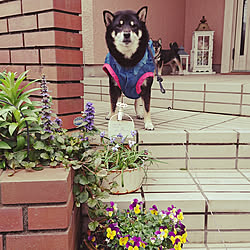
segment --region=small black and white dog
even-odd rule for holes
[[[146,27],[147,7],[143,7],[137,12],[130,10],[119,11],[114,14],[106,10],[103,13],[104,21],[106,28],[106,41],[109,52],[106,57],[103,69],[109,76],[109,84],[111,107],[111,111],[105,119],[110,119],[111,116],[115,114],[116,104],[122,93],[129,98],[135,99],[135,110],[137,117],[141,119],[144,117],[144,125],[146,130],[153,130],[154,128],[151,120],[150,109],[151,87],[153,82],[154,72],[154,55],[152,41],[149,40],[149,35]],[[144,114],[139,102],[138,101],[140,97],[142,99],[144,106]],[[153,53],[151,54],[150,49]]]
[[[180,57],[178,54],[179,48],[177,43],[176,42],[172,43],[169,44],[170,49],[166,50],[163,50],[162,47],[162,40],[160,39],[156,40],[153,40],[153,45],[155,52],[155,62],[157,66],[159,75],[162,75],[162,71],[164,63],[165,64],[169,64],[171,67],[172,71],[175,75],[176,71],[176,65],[177,65],[179,69],[179,71],[180,75],[183,71],[180,61]]]

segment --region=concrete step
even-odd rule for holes
[[[188,229],[188,236],[190,243],[207,243],[211,244],[224,242],[229,243],[250,242],[250,185],[250,169],[244,170],[168,170],[150,169],[148,173],[143,185],[144,197],[147,209],[155,204],[160,209],[165,209],[173,204],[178,208],[181,208],[184,213],[184,223]],[[120,208],[127,208],[131,201],[135,198],[142,200],[141,191],[135,193],[124,195],[113,195],[108,199],[117,203]]]
[[[139,149],[148,149],[156,157],[168,163],[155,164],[149,168],[147,178],[143,185],[144,198],[148,208],[155,204],[161,209],[165,209],[173,204],[184,212],[184,222],[187,226],[190,245],[187,245],[186,249],[250,249],[250,146],[250,118],[230,115],[224,115],[156,108],[152,108],[152,119],[155,125],[155,131],[144,131],[142,121],[135,119],[135,127],[138,132]],[[108,123],[104,118],[109,108],[109,104],[105,105],[105,102],[93,102],[96,109],[96,127],[107,132]],[[143,199],[140,191],[132,194],[122,195],[113,195],[108,199],[117,203],[120,208],[126,208],[134,198]],[[129,105],[127,112],[133,117],[133,107]]]

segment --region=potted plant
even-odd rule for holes
[[[110,188],[111,194],[124,194],[134,192],[140,188],[142,184],[144,178],[146,174],[147,169],[152,163],[158,161],[146,150],[138,150],[138,145],[136,142],[136,131],[131,131],[131,137],[133,138],[129,139],[120,134],[110,137],[111,138],[106,137],[104,132],[100,132],[100,138],[101,142],[94,155],[94,160],[95,164],[101,167],[101,174],[107,177],[103,179],[102,187],[106,188]]]
[[[105,220],[94,230],[89,234],[88,239],[85,239],[85,244],[88,249],[126,249],[130,250],[149,249],[153,250],[164,249],[181,250],[183,246],[187,241],[187,233],[186,228],[182,221],[184,217],[182,211],[172,205],[165,210],[159,210],[154,204],[149,210],[143,209],[143,203],[138,201],[137,199],[134,199],[126,210],[119,210],[113,202],[110,202],[110,206],[106,208]]]

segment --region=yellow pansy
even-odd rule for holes
[[[181,243],[186,243],[187,233],[186,231],[182,236],[181,241],[183,242]]]
[[[139,214],[141,210],[140,211],[140,207],[138,203],[134,209],[134,212],[137,214]]]
[[[168,229],[163,229],[165,230],[161,229],[160,228],[160,232],[164,232],[163,238],[164,237],[165,239],[168,235]]]
[[[175,250],[182,250],[181,245],[181,244],[182,243],[178,242],[179,243],[174,246]]]
[[[146,248],[144,247],[146,247],[145,243],[141,242],[140,243],[140,247]]]
[[[119,241],[120,246],[125,246],[126,245],[128,241],[128,237],[123,237],[125,238],[120,238]]]
[[[181,211],[178,216],[177,215],[178,220],[183,220],[184,218],[183,213]]]
[[[150,210],[151,214],[156,215],[158,215],[158,211],[156,210]]]
[[[116,231],[115,230],[111,230],[111,228],[107,228],[106,232],[107,230],[107,238],[111,239],[112,240],[113,240],[116,234]]]
[[[133,247],[134,246],[129,246],[128,250],[139,250],[139,248],[137,246]]]

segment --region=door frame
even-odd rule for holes
[[[223,37],[222,48],[221,69],[221,73],[227,73],[232,72],[233,68],[233,58],[232,60],[233,53],[235,33],[237,8],[237,1],[233,0],[225,0],[224,19]]]
[[[235,42],[236,28],[237,17],[238,1],[232,0],[225,0],[224,19],[223,37],[222,48],[221,69],[221,73],[228,73],[233,71],[234,64],[233,55],[233,50],[235,46]]]

